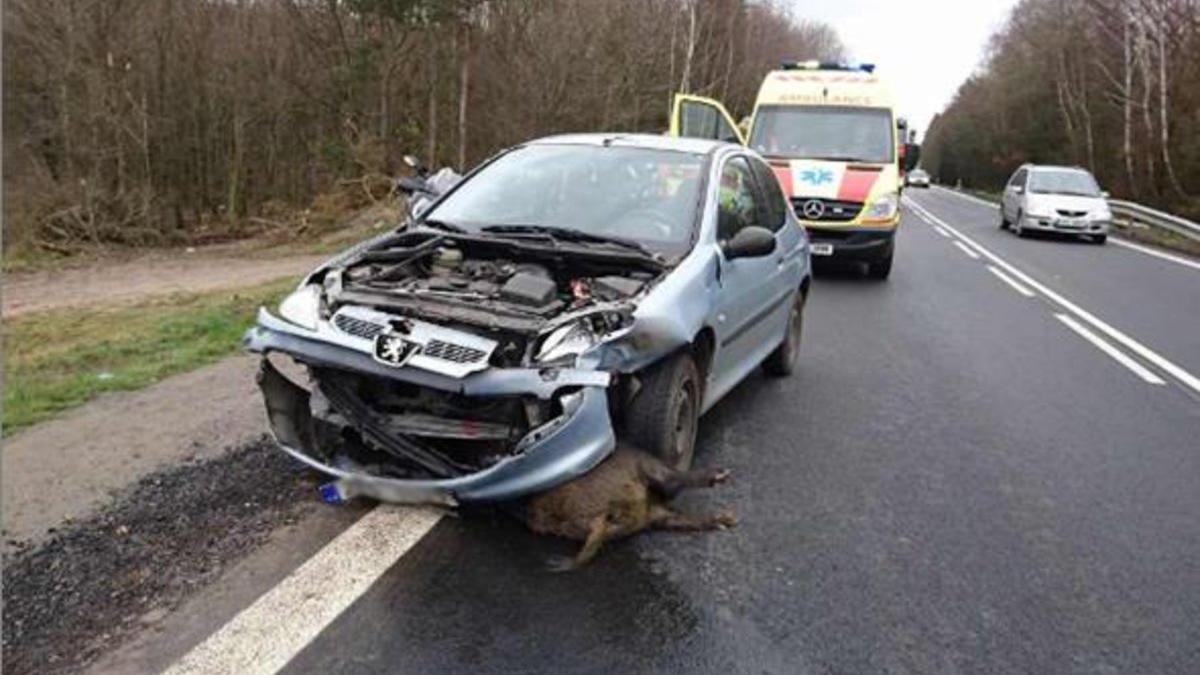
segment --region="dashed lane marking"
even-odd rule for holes
[[[356,600],[387,570],[420,540],[440,519],[439,513],[423,509],[381,505],[371,510],[270,590],[164,672],[170,675],[218,674],[243,675],[276,673]]]
[[[927,216],[932,222],[945,228],[982,255],[1007,272],[1017,280],[1046,297],[1089,325],[1103,333],[1110,339],[1118,343],[1144,360],[1170,375],[1196,394],[1200,394],[1200,379],[1183,368],[1087,311],[1017,268],[933,214],[907,196],[911,207]]]
[[[1173,254],[1150,247],[1138,244],[1123,238],[1111,234],[1108,239],[1113,244],[1186,267],[1193,269],[1200,270],[1200,261],[1182,256]],[[938,191],[956,196],[961,198],[992,209],[998,208],[998,204],[959,191],[937,186]]]
[[[1073,318],[1064,314],[1056,313],[1055,317],[1076,333],[1095,346],[1101,351],[1128,369],[1149,384],[1163,386],[1166,382],[1155,374],[1080,324]]]

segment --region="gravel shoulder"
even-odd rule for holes
[[[3,658],[5,670],[12,673],[49,673],[76,672],[84,665],[159,622],[195,592],[210,585],[239,560],[261,547],[278,530],[320,509],[314,488],[318,478],[279,452],[264,438],[216,457],[187,463],[145,476],[99,512],[58,532],[40,547],[4,555],[4,587]]]
[[[225,448],[245,445],[265,433],[265,419],[261,398],[254,380],[258,357],[239,355],[205,368],[175,376],[140,391],[107,394],[56,419],[35,426],[4,439],[0,474],[5,550],[39,544],[65,522],[86,517],[111,500],[111,495],[144,475],[191,460],[217,457]]]

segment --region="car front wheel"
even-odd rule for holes
[[[641,387],[626,414],[626,429],[630,440],[636,445],[660,458],[667,464],[679,470],[689,469],[693,458],[703,386],[699,372],[690,354],[679,353],[650,368],[641,379]]]

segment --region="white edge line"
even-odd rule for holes
[[[940,186],[935,186],[939,191],[946,192],[970,201],[992,208],[998,208],[999,204],[998,202],[989,201],[957,190]]]
[[[942,236],[947,238],[951,238],[952,236],[950,233],[940,226],[931,224],[934,228],[937,233]]]
[[[1200,270],[1200,261],[1192,260],[1182,257],[1174,255],[1145,246],[1140,245],[1121,238],[1110,236],[1109,241],[1114,244],[1152,256],[1194,269]]]
[[[1035,293],[1030,290],[1010,277],[1002,271],[993,265],[988,265],[987,269],[994,275],[1017,292],[1023,296],[1029,298],[1035,297]]]
[[[1125,239],[1110,235],[1109,240],[1114,244],[1187,267],[1200,270],[1200,261],[1190,259],[1131,242]],[[998,203],[985,200],[953,189],[937,186],[939,190],[993,209],[998,207]]]
[[[979,252],[1015,277],[1127,348],[1178,380],[1196,393],[1200,395],[1200,379],[1154,351],[1081,308],[1002,259],[929,212],[919,205],[914,206],[941,225],[969,244]]]
[[[961,241],[955,241],[954,244],[968,256],[973,259],[979,259],[979,255],[968,247]]]
[[[281,669],[361,595],[440,520],[440,514],[429,510],[382,505],[373,509],[340,534],[278,584],[259,598],[164,672],[172,675],[224,673],[237,674],[273,674]]]
[[[1069,316],[1059,313],[1055,313],[1056,318],[1093,345],[1135,374],[1149,384],[1163,386],[1165,381],[1125,354],[1117,349],[1109,343],[1093,333]]]

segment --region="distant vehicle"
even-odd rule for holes
[[[718,101],[677,93],[672,107],[671,134],[746,143],[767,159],[799,218],[812,237],[812,255],[865,262],[871,277],[884,280],[890,274],[894,253],[894,235],[899,222],[900,165],[905,146],[900,119],[896,116],[891,92],[869,64],[854,65],[809,61],[787,62],[767,75],[759,90],[746,139]]]
[[[699,416],[760,365],[771,375],[788,375],[795,367],[810,276],[808,242],[766,161],[744,146],[657,136],[587,134],[538,140],[507,150],[460,179],[448,174],[440,184],[421,170],[400,185],[407,194],[428,197],[407,226],[355,246],[311,272],[275,313],[262,309],[243,343],[253,353],[286,355],[308,368],[306,387],[290,379],[264,358],[259,379],[272,431],[282,450],[336,480],[322,488],[323,498],[334,502],[360,495],[391,502],[453,504],[518,498],[554,487],[589,472],[614,450],[617,432],[679,470],[691,465]]]
[[[928,173],[920,169],[915,169],[905,174],[905,186],[927,188],[930,186],[930,177]]]
[[[1000,229],[1009,229],[1020,237],[1025,237],[1031,232],[1059,232],[1089,237],[1095,243],[1104,245],[1113,216],[1107,202],[1108,193],[1101,191],[1093,175],[1084,168],[1027,164],[1020,167],[1009,180],[1002,196],[1000,208]]]

